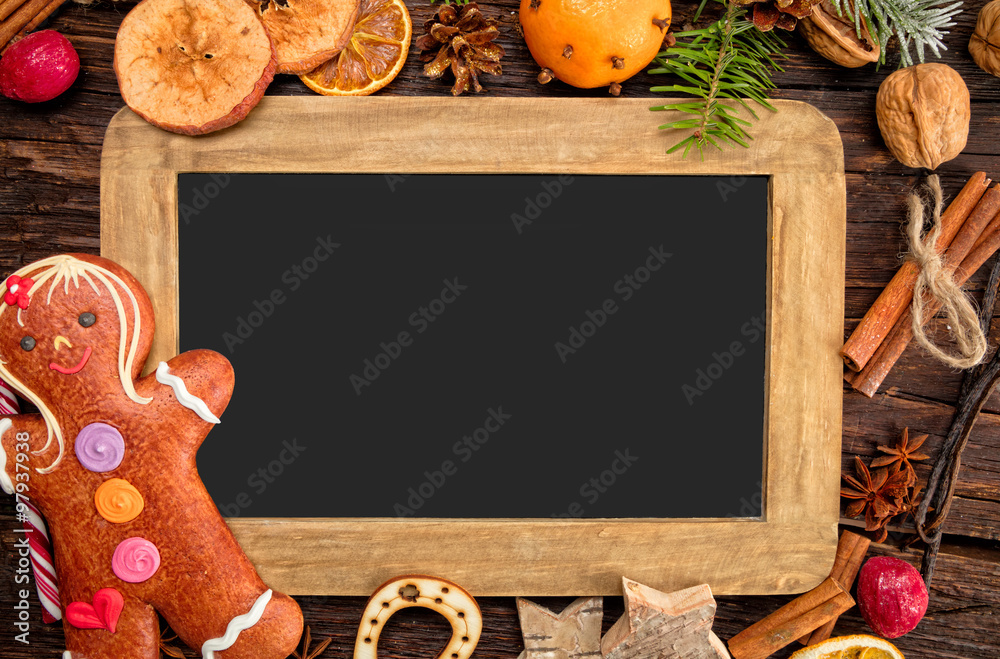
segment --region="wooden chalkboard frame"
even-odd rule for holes
[[[736,148],[683,159],[664,152],[676,137],[656,129],[663,116],[649,113],[650,99],[402,98],[266,97],[246,121],[233,128],[195,139],[157,130],[125,108],[112,119],[106,133],[101,166],[101,253],[133,271],[152,297],[157,327],[151,365],[175,355],[178,347],[178,174],[187,172],[378,173],[486,173],[700,175],[769,176],[768,333],[765,373],[763,517],[750,519],[554,519],[242,518],[228,520],[234,533],[268,584],[290,594],[367,595],[389,578],[404,573],[431,573],[459,582],[477,596],[619,594],[622,575],[667,591],[707,581],[716,594],[793,593],[813,587],[829,574],[837,542],[842,400],[842,363],[836,353],[843,340],[846,192],[842,143],[834,123],[812,107],[799,102],[775,101],[778,113],[762,112],[749,149]]]

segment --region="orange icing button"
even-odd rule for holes
[[[104,482],[97,490],[95,494],[95,505],[100,515],[109,522],[116,523],[126,523],[136,518],[142,511],[144,507],[144,500],[139,491],[126,480],[114,478]]]

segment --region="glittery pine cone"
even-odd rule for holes
[[[417,45],[421,50],[421,61],[427,62],[424,68],[425,75],[434,79],[440,78],[450,69],[456,79],[451,92],[456,96],[471,89],[478,93],[483,89],[479,81],[479,73],[484,72],[498,76],[502,74],[500,61],[505,53],[504,49],[493,41],[499,36],[498,20],[485,18],[476,2],[471,2],[457,9],[453,6],[443,6],[434,17],[425,23],[426,34],[417,39]]]
[[[813,7],[823,2],[820,0],[732,0],[738,5],[743,6],[754,5],[750,11],[750,17],[755,26],[762,31],[769,31],[776,27],[786,30],[794,30],[799,19],[812,15]]]

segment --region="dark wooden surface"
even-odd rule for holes
[[[36,259],[63,251],[99,252],[99,167],[102,141],[107,122],[122,105],[111,64],[116,28],[133,3],[101,1],[89,7],[67,4],[49,23],[68,37],[79,52],[84,70],[73,88],[54,102],[31,106],[0,99],[0,272],[3,276]],[[847,70],[832,65],[809,50],[797,35],[791,34],[785,72],[776,75],[777,97],[807,101],[835,120],[844,140],[848,191],[847,283],[844,333],[851,329],[898,267],[904,246],[899,225],[906,195],[924,174],[896,163],[884,146],[875,122],[874,105],[878,84],[894,69],[898,56],[891,52],[889,67]],[[995,658],[1000,653],[1000,400],[994,395],[967,448],[927,613],[919,628],[895,642],[907,657]],[[849,470],[854,456],[873,457],[876,445],[891,442],[906,425],[914,432],[932,435],[925,448],[935,455],[951,420],[961,376],[910,349],[873,400],[845,390],[842,466]],[[979,169],[1000,180],[1000,80],[977,69],[965,49],[983,0],[970,0],[946,42],[949,48],[943,59],[964,77],[973,97],[969,144],[961,156],[939,168],[946,194],[954,195],[971,173]],[[57,657],[63,648],[61,627],[44,625],[34,616],[27,647],[14,642],[13,506],[10,497],[0,497],[0,657],[11,658]],[[516,30],[517,0],[480,3],[488,13],[501,17],[505,75],[498,80],[485,76],[486,96],[604,96],[604,90],[579,91],[556,82],[542,88],[535,81],[537,69]],[[364,601],[359,598],[304,597],[299,598],[314,636],[335,638],[324,657],[349,657]],[[435,657],[448,634],[445,621],[428,612],[399,613],[382,638],[382,657]],[[522,647],[513,599],[490,598],[482,600],[486,626],[476,657],[515,658]],[[715,630],[724,640],[788,601],[789,597],[729,597],[720,598]],[[423,79],[414,51],[398,79],[380,93],[387,95],[448,95],[448,83]],[[896,549],[908,537],[902,528],[871,553],[896,555],[919,565],[920,551]],[[653,96],[648,89],[662,80],[642,74],[624,85],[625,97]],[[279,76],[267,93],[289,95],[311,93],[293,76]],[[835,633],[865,633],[867,629],[855,608],[843,617]],[[433,11],[427,1],[407,0],[417,29]],[[694,2],[675,3],[675,27],[689,20]],[[623,611],[619,598],[606,598],[606,627]],[[468,125],[457,111],[452,118],[456,133],[489,129]],[[973,278],[972,289],[982,289],[985,272]],[[548,600],[557,609],[569,600]],[[917,476],[924,478],[929,468],[919,467]]]

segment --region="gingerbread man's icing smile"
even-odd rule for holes
[[[223,356],[207,350],[190,351],[158,365],[156,372],[140,378],[153,338],[152,308],[144,290],[128,272],[108,260],[86,255],[61,255],[22,268],[0,286],[0,376],[41,411],[36,415],[0,416],[0,483],[6,491],[22,483],[30,483],[30,495],[49,522],[55,553],[68,655],[72,659],[159,659],[159,612],[184,642],[202,652],[203,659],[283,659],[294,650],[302,630],[302,614],[292,598],[267,588],[239,547],[200,480],[195,462],[196,450],[222,414],[232,394],[235,374]]]
[[[82,358],[75,366],[67,368],[55,362],[50,363],[49,368],[63,374],[69,375],[78,373],[85,367],[92,353],[92,348],[88,345],[84,351]],[[73,347],[69,340],[60,335],[55,338],[54,346],[57,352],[63,344],[70,348]]]

